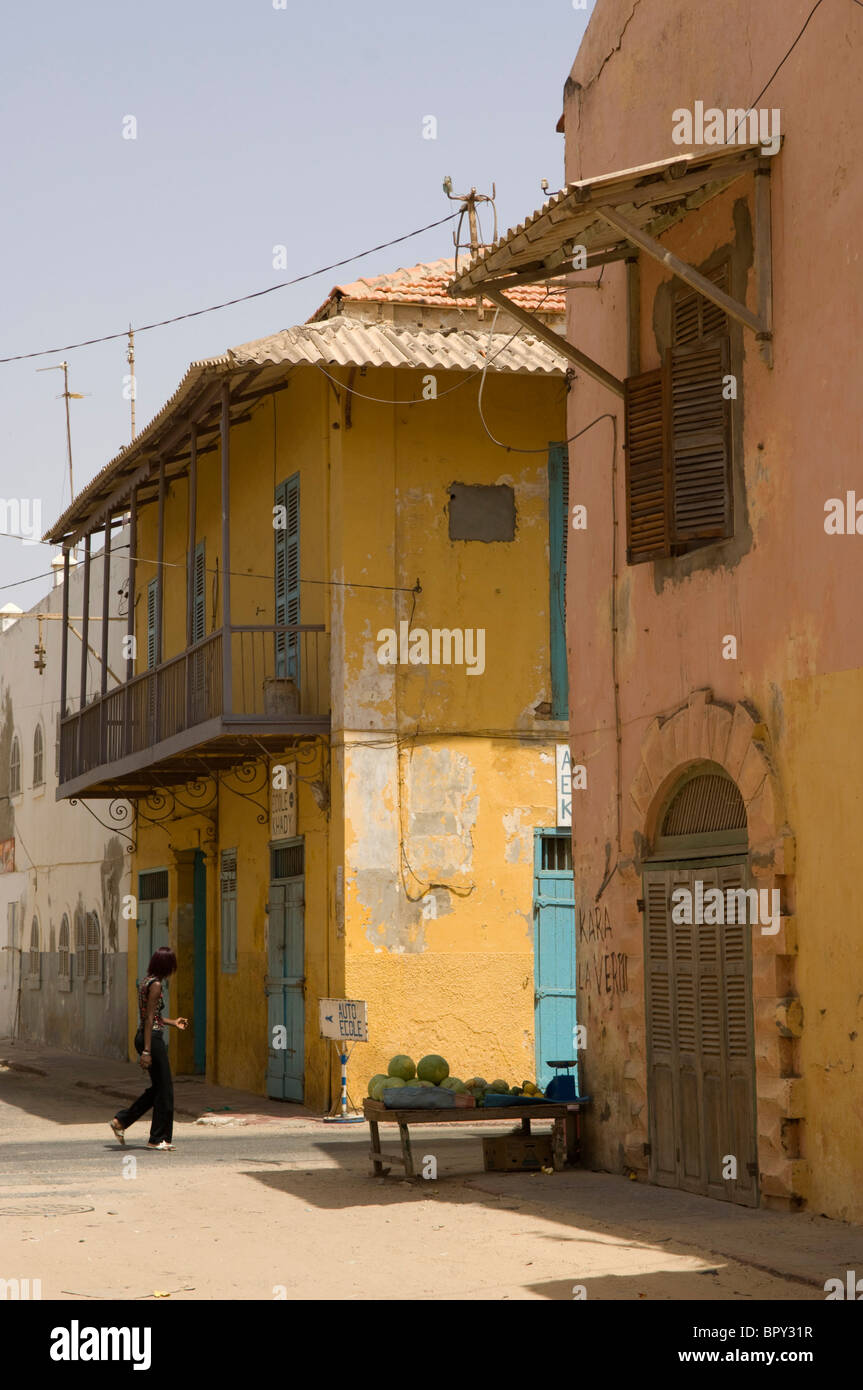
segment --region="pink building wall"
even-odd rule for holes
[[[623,451],[616,459],[621,845],[616,832],[617,750],[612,674],[612,430],[605,419],[570,447],[570,502],[587,506],[588,530],[570,533],[567,594],[573,761],[588,766],[588,786],[572,798],[576,900],[586,925],[579,934],[579,1018],[589,1029],[581,1085],[595,1098],[586,1133],[589,1161],[612,1170],[644,1171],[647,1133],[640,845],[650,830],[668,767],[656,751],[660,721],[706,689],[715,705],[752,709],[754,750],[739,783],[749,806],[750,846],[762,845],[787,901],[782,936],[755,951],[760,1187],[765,1198],[863,1221],[863,1072],[863,916],[858,885],[863,825],[863,622],[860,615],[863,536],[827,536],[824,502],[853,490],[863,500],[863,249],[862,10],[849,2],[823,5],[758,106],[780,109],[784,146],[772,162],[774,366],[767,368],[751,331],[743,330],[744,365],[739,404],[745,518],[737,511],[734,540],[673,560],[627,567]],[[724,109],[750,106],[803,24],[811,2],[695,4],[690,0],[599,0],[565,89],[566,177],[572,181],[685,153],[672,140],[672,112],[700,101]],[[695,267],[726,244],[744,268],[750,261],[754,178],[748,175],[662,236],[663,243]],[[568,338],[620,378],[627,374],[625,268],[606,266],[600,292],[574,291],[569,295]],[[641,254],[641,371],[660,365],[654,298],[671,277]],[[623,402],[580,372],[570,396],[570,436],[603,412],[614,411],[623,440]],[[610,952],[627,955],[626,990],[608,992],[596,962]],[[679,767],[693,755],[704,703],[696,700],[692,716],[680,721]],[[722,658],[724,635],[737,636],[737,661]],[[746,303],[756,310],[754,270],[749,264]],[[590,937],[591,912],[599,911],[603,935]],[[596,903],[606,870],[621,864]]]

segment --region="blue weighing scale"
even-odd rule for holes
[[[547,1100],[561,1103],[574,1102],[580,1098],[576,1095],[575,1077],[569,1073],[577,1064],[577,1059],[568,1060],[547,1061],[546,1065],[554,1069],[556,1073],[562,1072],[566,1074],[556,1074],[548,1084],[545,1090],[545,1095]]]

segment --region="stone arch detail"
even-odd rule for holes
[[[784,1209],[804,1206],[808,1190],[808,1166],[800,1156],[805,1118],[804,1084],[799,1069],[799,1049],[803,1026],[802,1007],[796,990],[797,922],[794,912],[794,838],[786,823],[780,785],[769,754],[767,729],[749,705],[714,703],[709,688],[693,692],[685,705],[669,716],[652,720],[643,737],[638,767],[630,789],[631,840],[628,857],[621,866],[626,892],[625,917],[632,928],[641,928],[641,874],[669,796],[682,774],[698,763],[719,764],[734,781],[742,794],[747,818],[749,868],[755,887],[780,891],[781,923],[778,933],[765,935],[753,928],[752,969],[759,1181],[762,1205]],[[639,1170],[646,1170],[647,1119],[646,1046],[639,1065],[627,1065],[626,1079],[634,1125],[625,1145],[628,1164]],[[625,1008],[630,1035],[646,1038],[644,990],[631,994]]]

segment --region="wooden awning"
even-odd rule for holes
[[[771,337],[769,179],[757,177],[755,206],[758,310],[754,313],[663,247],[657,238],[745,174],[769,174],[770,158],[758,144],[734,146],[726,145],[687,154],[569,184],[529,218],[472,259],[447,288],[454,298],[480,294],[504,308],[547,342],[549,331],[532,315],[512,304],[505,290],[519,285],[552,279],[613,261],[635,259],[642,250],[757,334],[768,355]],[[622,382],[568,342],[560,348],[575,364],[622,396]]]

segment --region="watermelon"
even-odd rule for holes
[[[377,1090],[376,1099],[381,1100],[385,1092],[391,1089],[401,1089],[405,1087],[406,1083],[400,1078],[391,1076],[378,1083],[376,1090]]]
[[[488,1085],[487,1090],[492,1093],[503,1094],[508,1094],[510,1090],[508,1083],[501,1079],[494,1080]]]
[[[388,1076],[400,1079],[405,1082],[409,1082],[415,1077],[417,1069],[415,1064],[409,1056],[400,1054],[393,1057],[388,1064]]]
[[[484,1090],[488,1089],[488,1082],[482,1077],[476,1076],[468,1079],[465,1083],[466,1087],[470,1090]]]
[[[377,1083],[386,1079],[386,1074],[377,1074],[371,1078],[368,1084],[367,1093],[369,1097],[374,1098],[373,1086]]]
[[[427,1080],[436,1085],[440,1084],[449,1074],[449,1066],[445,1059],[435,1054],[430,1054],[422,1058],[417,1066],[417,1076],[422,1080]]]
[[[448,1075],[440,1084],[440,1088],[449,1090],[453,1092],[465,1093],[469,1090],[464,1083],[459,1079]]]

